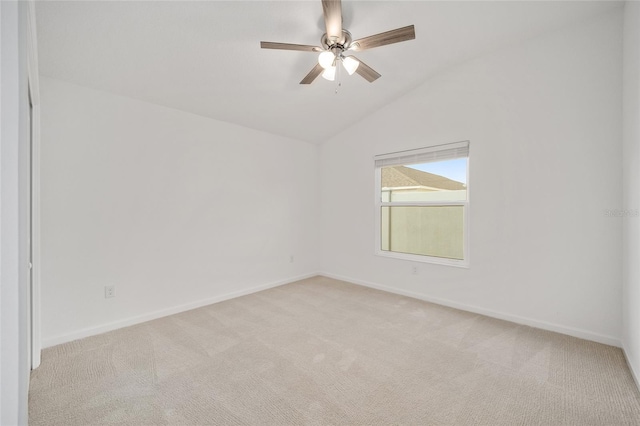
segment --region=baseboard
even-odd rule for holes
[[[229,293],[206,299],[160,310],[145,314],[120,320],[94,327],[90,327],[69,333],[48,338],[43,340],[42,347],[46,348],[79,339],[107,332],[156,319],[220,302],[247,295],[319,275],[319,273],[310,273],[274,282],[263,284],[246,289]]]
[[[624,349],[619,339],[584,330],[555,324],[510,314],[495,311],[471,305],[464,304],[449,300],[395,288],[372,282],[325,272],[317,272],[298,276],[249,288],[244,290],[228,293],[211,298],[176,306],[129,318],[52,337],[43,340],[42,347],[45,348],[118,329],[224,301],[276,287],[319,275],[355,284],[450,307],[491,317],[584,339],[618,347]],[[639,384],[638,375],[632,365],[627,358],[627,361],[635,381]]]
[[[627,348],[626,350],[626,346],[623,342],[622,346],[622,350],[626,360],[628,366],[635,383],[638,389],[640,390],[640,376],[638,375],[638,371],[634,366],[633,362],[629,359]]]
[[[427,295],[399,289],[372,282],[325,272],[319,272],[322,276],[348,282],[355,284],[421,300],[449,307],[479,314],[486,316],[559,333],[616,347],[621,347],[621,341],[616,338],[580,329],[560,325],[492,310]]]

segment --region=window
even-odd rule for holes
[[[376,253],[380,255],[410,260],[468,267],[469,258],[468,249],[468,218],[469,202],[468,169],[469,141],[375,156],[376,196]]]

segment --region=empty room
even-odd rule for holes
[[[630,1],[39,1],[0,1],[0,239],[0,425],[45,425],[640,425],[640,2]]]

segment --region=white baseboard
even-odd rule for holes
[[[42,340],[42,347],[45,348],[118,329],[194,309],[265,290],[319,275],[319,273],[310,273],[274,282],[263,284],[250,288],[221,295],[215,297],[168,308],[129,318],[112,322],[98,326],[90,327],[69,333],[56,336]]]
[[[547,322],[505,313],[495,311],[476,306],[456,302],[449,300],[395,288],[379,284],[350,277],[342,276],[321,271],[320,275],[331,278],[400,295],[422,300],[440,305],[446,306],[491,317],[537,328],[555,332],[612,346],[621,347],[621,341],[617,338],[576,328],[564,326]]]
[[[325,272],[317,272],[298,276],[249,288],[244,290],[228,293],[211,298],[164,309],[133,317],[52,337],[43,340],[42,348],[45,348],[129,326],[201,307],[272,288],[319,275],[360,285],[433,303],[537,328],[560,333],[617,347],[622,347],[620,340],[616,338],[575,328],[560,325],[500,312],[417,293],[358,279]],[[638,376],[631,363],[627,362],[637,384],[639,384]]]
[[[632,376],[638,389],[640,390],[640,375],[638,375],[638,370],[635,368],[633,363],[630,358],[629,358],[627,349],[625,344],[623,342],[622,347],[623,353]]]

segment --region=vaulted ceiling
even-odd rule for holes
[[[369,83],[357,75],[342,75],[341,85],[319,78],[310,86],[297,84],[317,62],[316,53],[260,49],[260,40],[319,45],[324,26],[321,0],[289,1],[235,1],[39,1],[36,6],[40,73],[45,76],[304,141],[320,143],[424,82],[437,73],[467,60],[618,7],[621,2],[569,1],[440,2],[432,1],[343,1],[343,26],[357,38],[412,24],[416,26],[416,40],[381,47],[358,53],[358,57],[383,75],[376,82]]]

